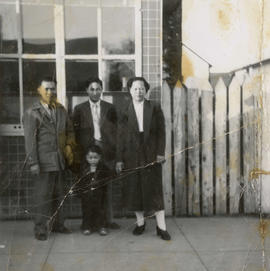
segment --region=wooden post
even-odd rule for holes
[[[240,125],[241,95],[241,91],[242,79],[239,73],[235,75],[229,87],[229,156],[230,160],[229,161],[229,177],[230,175],[229,183],[230,181],[229,188],[229,192],[230,214],[238,214],[239,212],[240,195],[241,187],[240,180],[241,182],[241,170],[240,168],[241,164],[241,159],[240,161],[241,156],[240,151],[241,151],[240,136]]]
[[[161,105],[164,115],[165,119],[166,131],[166,144],[165,155],[166,161],[163,165],[163,186],[164,198],[166,215],[172,215],[172,157],[171,134],[172,130],[171,109],[171,91],[166,81],[164,81],[163,84],[161,94]]]
[[[215,102],[215,130],[216,132],[215,157],[216,169],[215,167],[216,183],[215,199],[216,205],[216,214],[226,214],[226,196],[227,192],[226,181],[226,86],[222,78],[219,79],[215,88],[215,93],[216,97]]]
[[[199,127],[199,85],[196,78],[191,78],[189,77],[185,83],[187,90],[187,110],[188,130],[187,134],[188,146],[188,215],[200,215],[200,169],[199,148],[200,150]]]
[[[201,154],[202,160],[201,164],[202,170],[202,209],[203,215],[213,215],[213,91],[211,86],[208,81],[201,85],[203,85],[201,93],[201,135],[202,147],[201,145],[202,156]]]
[[[175,215],[187,215],[187,187],[186,164],[186,152],[185,148],[186,132],[185,124],[186,106],[186,92],[180,81],[178,81],[173,91],[173,98],[174,110],[173,119],[174,141],[174,168],[175,190]]]
[[[250,178],[250,172],[256,168],[260,168],[260,164],[258,160],[258,157],[256,149],[256,144],[258,144],[258,139],[256,135],[258,131],[259,133],[258,127],[261,125],[259,115],[260,114],[257,108],[257,100],[259,97],[259,93],[261,85],[261,77],[259,73],[255,73],[251,74],[247,74],[245,81],[243,85],[243,148],[243,179],[244,185],[244,212],[249,214],[254,213],[258,213],[260,208],[260,183],[259,179],[254,179]]]

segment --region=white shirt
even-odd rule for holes
[[[101,141],[100,123],[100,99],[98,102],[94,103],[89,99],[90,108],[92,113],[93,120],[94,132],[94,138],[97,140]]]
[[[144,101],[143,101],[139,103],[133,102],[134,107],[137,119],[139,130],[139,132],[143,132],[144,131],[143,126],[143,115]]]

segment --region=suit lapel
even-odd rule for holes
[[[136,132],[139,132],[139,130],[137,118],[133,103],[134,102],[131,102],[128,108],[128,110],[129,122],[130,122],[132,127],[134,128]]]
[[[102,100],[100,102],[100,126],[101,128],[105,120],[105,117],[107,113],[108,108],[106,107]]]
[[[143,116],[143,121],[144,135],[145,143],[147,138],[149,136],[151,121],[153,112],[153,108],[150,103],[150,102],[146,100],[144,101]]]
[[[40,112],[43,123],[45,125],[50,129],[53,130],[55,129],[55,125],[51,117],[42,105],[40,104],[39,110]]]
[[[83,111],[85,114],[85,120],[87,120],[87,122],[88,122],[91,129],[93,129],[93,119],[91,110],[89,101],[87,101],[84,106],[85,106],[84,110]]]

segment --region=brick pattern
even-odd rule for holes
[[[160,68],[161,48],[162,34],[162,30],[160,26],[161,22],[160,10],[161,2],[160,0],[146,0],[142,2],[142,55],[143,53],[142,62],[142,67],[143,75],[150,84],[151,87],[150,92],[150,100],[160,101],[161,79]]]

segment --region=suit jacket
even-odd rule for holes
[[[55,119],[52,118],[39,101],[25,112],[23,120],[24,126],[25,144],[27,159],[29,165],[39,165],[41,171],[55,171],[64,170],[66,165],[65,161],[64,152],[66,145],[73,144],[74,140],[73,126],[64,107],[60,104],[56,104],[55,113]]]
[[[101,137],[103,148],[103,157],[105,162],[115,160],[116,142],[117,118],[116,110],[114,106],[107,102],[100,100],[100,125]],[[79,144],[84,152],[92,144],[94,143],[94,130],[93,119],[89,101],[86,101],[76,106],[74,110],[73,117],[73,121],[76,138],[77,143]]]

